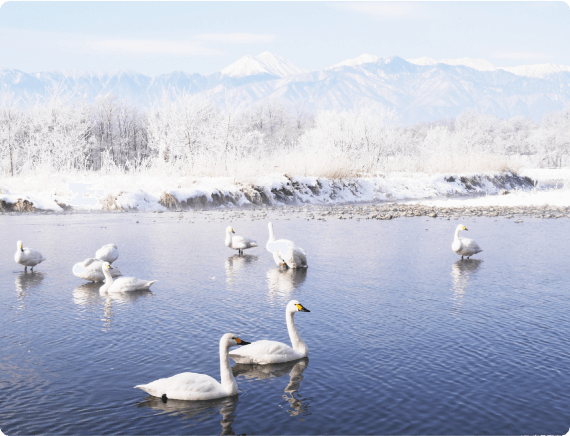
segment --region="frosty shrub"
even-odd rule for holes
[[[380,107],[367,107],[352,111],[321,111],[311,115],[304,104],[288,105],[278,101],[267,101],[244,110],[227,103],[222,111],[211,102],[187,93],[166,94],[145,111],[111,95],[99,98],[93,103],[68,99],[56,89],[43,100],[16,102],[12,93],[6,92],[0,95],[0,175],[4,177],[29,174],[82,171],[95,171],[107,174],[157,174],[202,177],[230,177],[236,182],[250,182],[261,176],[273,173],[341,178],[396,172],[471,172],[516,170],[522,167],[562,167],[570,165],[570,109],[547,115],[540,124],[522,117],[507,119],[466,111],[454,120],[408,126],[400,126],[394,112]]]

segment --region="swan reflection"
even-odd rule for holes
[[[481,265],[483,261],[479,259],[466,259],[456,261],[452,266],[452,270],[451,274],[453,282],[454,293],[453,300],[455,300],[453,311],[456,313],[460,313],[468,284],[473,274],[475,274]]]
[[[248,265],[258,260],[258,257],[254,255],[244,255],[240,256],[236,254],[227,258],[225,262],[226,275],[227,277],[226,279],[228,283],[233,283],[235,278],[235,274],[241,270],[245,269]]]
[[[267,273],[267,280],[270,293],[274,293],[279,295],[286,296],[290,293],[298,289],[305,280],[307,275],[308,268],[296,268],[294,269],[282,267],[271,268]]]
[[[40,272],[27,272],[25,271],[20,273],[16,276],[15,283],[16,291],[21,304],[20,308],[23,310],[25,309],[25,297],[33,291],[40,286],[44,278],[44,273]]]
[[[217,412],[223,417],[220,423],[222,426],[222,435],[234,435],[232,428],[232,424],[235,419],[234,411],[235,412],[239,397],[235,396],[213,400],[203,401],[193,401],[173,400],[169,399],[164,401],[160,398],[149,396],[143,402],[139,403],[137,407],[148,407],[156,411],[173,416],[180,416],[184,419],[192,419],[198,422],[205,420]]]
[[[99,288],[103,285],[100,283],[86,283],[76,287],[73,291],[73,300],[75,304],[82,306],[97,306],[105,299],[99,295]]]
[[[298,392],[300,383],[303,379],[303,374],[309,363],[309,358],[304,358],[299,360],[275,364],[257,365],[259,364],[236,364],[232,369],[234,377],[243,376],[247,379],[252,379],[261,380],[271,378],[278,378],[283,376],[289,374],[290,380],[284,391],[283,397],[292,409],[287,411],[292,416],[297,416],[308,411],[308,399],[301,396]]]

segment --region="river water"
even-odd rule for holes
[[[6,435],[41,433],[76,434],[172,434],[236,433],[301,434],[565,434],[570,425],[569,323],[570,303],[570,220],[525,220],[519,225],[508,219],[470,218],[461,221],[484,251],[470,260],[460,261],[450,248],[456,221],[420,217],[381,221],[283,219],[279,215],[253,220],[247,213],[227,223],[226,215],[216,212],[196,218],[179,218],[177,213],[80,214],[51,216],[0,216],[0,236],[3,243],[0,255],[0,428]],[[296,325],[310,350],[309,359],[272,367],[235,365],[239,395],[215,402],[162,401],[132,387],[185,371],[204,373],[219,379],[218,343],[222,334],[231,331],[247,341],[273,339],[289,343],[284,310],[289,299],[297,299],[312,312],[295,315]],[[114,263],[125,275],[157,281],[150,292],[111,298],[99,295],[98,285],[87,284],[70,273],[74,263],[94,255],[95,250],[108,242],[118,245],[121,257]],[[278,270],[266,248],[268,219],[274,222],[276,236],[291,239],[306,250],[310,268],[296,272]],[[41,251],[48,260],[26,274],[13,260],[17,239]],[[225,227],[231,223],[237,233],[257,239],[261,246],[239,257],[224,245]]]

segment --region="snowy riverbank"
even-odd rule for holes
[[[37,210],[61,212],[65,210],[88,211],[157,211],[212,208],[235,208],[251,206],[310,205],[334,205],[348,203],[361,203],[415,201],[451,206],[450,201],[470,201],[475,206],[548,204],[564,206],[570,205],[570,169],[556,170],[526,170],[517,175],[511,173],[453,174],[394,173],[373,177],[339,180],[311,177],[290,177],[282,175],[260,178],[249,183],[234,183],[230,178],[201,178],[166,176],[151,176],[143,174],[116,174],[100,175],[91,173],[67,175],[58,174],[33,177],[15,177],[0,180],[0,198],[2,211],[32,211]]]

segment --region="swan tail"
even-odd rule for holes
[[[252,247],[258,247],[258,244],[255,242],[253,242],[249,245]]]
[[[159,280],[154,280],[149,282],[148,283],[147,288],[150,288],[151,285],[158,281]]]

